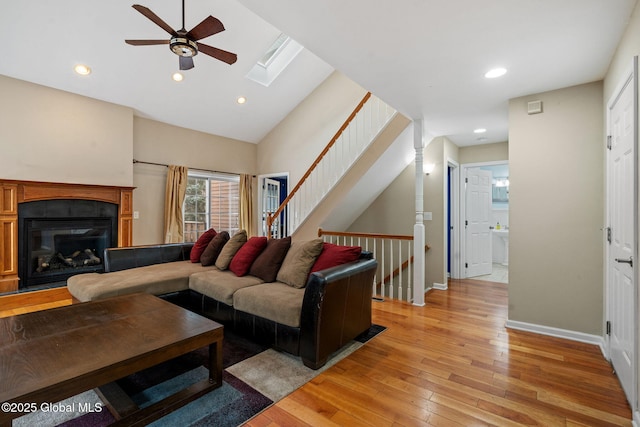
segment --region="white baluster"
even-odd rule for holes
[[[413,262],[409,262],[408,267],[408,279],[407,290],[406,301],[411,303],[412,299],[412,294],[413,284],[412,279],[413,281],[413,276],[411,272],[413,266]],[[411,240],[408,241],[408,259],[410,260],[412,255],[411,253],[413,245]]]
[[[394,298],[394,278],[393,274],[394,270],[394,266],[393,245],[393,240],[389,240],[389,249],[390,253],[389,272],[390,277],[389,284],[389,296],[390,298]]]
[[[398,260],[399,266],[398,271],[399,269],[398,284],[398,299],[402,299],[403,293],[403,286],[402,279],[403,275],[402,268],[403,261],[402,254],[402,242],[401,239],[398,243]]]

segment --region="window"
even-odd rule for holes
[[[228,231],[231,236],[239,230],[239,177],[213,174],[197,174],[189,172],[187,187],[183,208],[184,224],[184,242],[195,242],[208,228],[213,228],[217,231]]]

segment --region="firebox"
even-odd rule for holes
[[[22,203],[18,208],[19,240],[18,244],[20,289],[30,288],[47,284],[65,284],[66,279],[73,275],[88,272],[104,271],[102,260],[104,249],[117,246],[117,221],[118,205],[106,202],[81,200],[45,200]]]

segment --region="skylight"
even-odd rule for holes
[[[286,35],[281,33],[257,62],[248,73],[246,77],[256,82],[268,87],[291,62],[304,47]]]
[[[283,33],[281,33],[257,63],[259,65],[265,68],[267,68],[271,62],[279,53],[284,47],[291,38]]]

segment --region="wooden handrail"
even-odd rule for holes
[[[318,237],[322,237],[324,235],[330,236],[347,237],[373,238],[381,238],[399,240],[412,240],[415,238],[411,235],[397,235],[377,233],[346,232],[326,231],[319,227],[318,232]]]
[[[311,174],[323,158],[333,146],[344,131],[354,119],[371,96],[370,92],[367,93],[353,111],[336,133],[324,149],[318,156],[293,189],[273,214],[267,214],[267,230],[271,230],[273,219],[278,217],[283,211],[286,206],[302,185]],[[269,238],[271,234],[269,231]]]

